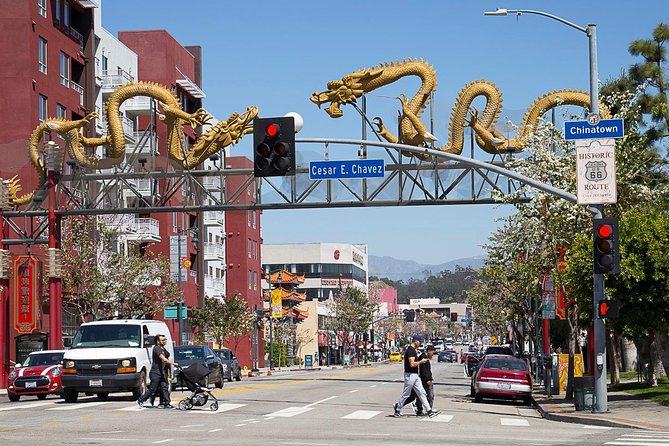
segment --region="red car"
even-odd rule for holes
[[[8,396],[9,400],[14,402],[19,401],[20,397],[26,395],[33,395],[40,399],[44,399],[50,394],[61,394],[62,390],[61,378],[62,372],[62,365],[64,350],[44,350],[30,353],[24,364],[16,364],[15,368],[9,373],[8,392]]]
[[[476,402],[480,402],[484,398],[522,399],[526,405],[531,405],[532,378],[527,363],[521,359],[506,355],[489,355],[484,357],[472,375],[471,386],[471,394]]]

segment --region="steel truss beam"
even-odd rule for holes
[[[307,160],[299,160],[295,177],[254,178],[253,169],[225,169],[223,163],[214,170],[170,171],[161,170],[143,171],[89,172],[82,169],[60,179],[56,189],[67,204],[55,212],[58,216],[87,215],[220,211],[258,209],[287,209],[472,204],[498,204],[503,196],[516,193],[527,185],[574,202],[575,196],[524,176],[505,167],[504,155],[496,156],[487,162],[427,148],[365,140],[329,139],[297,139],[299,154],[316,160],[331,159],[330,154],[336,151],[339,159],[357,158],[358,149],[363,148],[368,158],[386,160],[386,174],[383,178],[310,180]],[[12,229],[29,243],[38,243],[45,232],[47,211],[43,202],[34,202],[25,210],[5,210],[2,215]],[[180,191],[183,196],[183,206],[168,205],[168,200]],[[401,151],[430,156],[428,161],[401,155]],[[529,202],[529,196],[523,191],[518,199]],[[15,217],[23,217],[24,229],[20,228]],[[307,150],[308,145],[315,147],[316,151]],[[324,149],[324,155],[317,153],[319,148]],[[255,191],[255,202],[250,199]]]

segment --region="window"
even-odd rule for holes
[[[38,0],[38,13],[44,17],[47,17],[46,8],[46,0]]]
[[[254,228],[255,230],[256,226],[257,213],[256,211],[252,211],[252,228]]]
[[[248,273],[248,289],[252,289],[252,271],[249,270]]]
[[[248,258],[252,258],[252,240],[250,239],[248,239],[247,244],[247,248]]]
[[[69,56],[62,52],[60,54],[60,83],[64,86],[69,88],[70,84],[69,85],[70,79],[70,60]]]
[[[257,290],[257,284],[258,276],[256,271],[253,271],[253,290]]]
[[[64,3],[64,26],[67,28],[71,27],[70,26],[70,6],[67,0],[65,0]]]
[[[44,121],[47,117],[47,105],[48,105],[46,96],[40,94],[39,97],[38,111],[39,115],[39,121],[40,123]]]
[[[60,104],[57,104],[56,107],[56,117],[62,119],[67,119],[67,114],[66,107]]]
[[[45,74],[47,73],[47,41],[43,38],[39,36],[38,47],[38,67],[39,71]]]
[[[62,23],[61,22],[62,17],[61,10],[61,0],[56,0],[55,3],[55,18],[58,24]]]
[[[247,226],[251,227],[251,215],[252,211],[247,211]]]
[[[103,55],[102,58],[101,64],[102,72],[103,75],[107,75],[108,65],[108,60],[107,56]]]

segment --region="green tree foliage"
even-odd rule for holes
[[[442,303],[456,302],[461,303],[465,302],[467,290],[471,289],[478,278],[478,271],[470,267],[462,267],[457,264],[454,270],[445,270],[440,272],[435,275],[429,271],[426,278],[422,280],[416,279],[411,279],[406,284],[402,281],[393,281],[386,278],[380,279],[397,290],[398,296],[398,303],[404,304],[408,304],[410,298],[438,297]],[[370,281],[374,279],[374,277],[370,277]]]
[[[223,345],[226,338],[246,335],[252,331],[255,318],[248,306],[247,302],[240,294],[236,293],[228,297],[223,301],[212,297],[206,297],[202,308],[193,308],[190,321],[192,326],[197,329],[197,337],[200,342],[204,342],[206,337],[214,338],[218,345]]]
[[[98,318],[121,317],[150,317],[164,308],[177,302],[179,294],[178,285],[170,278],[168,261],[165,257],[158,254],[149,253],[143,254],[131,245],[127,253],[118,250],[118,234],[115,226],[107,222],[102,218],[79,216],[69,218],[65,221],[62,240],[63,262],[63,302],[76,310],[82,319],[87,312]]]

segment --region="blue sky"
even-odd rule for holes
[[[206,93],[205,108],[220,120],[251,105],[258,105],[262,116],[281,116],[290,111],[301,113],[306,124],[298,137],[360,138],[360,123],[351,106],[343,106],[345,117],[334,120],[308,100],[313,91],[323,91],[327,82],[363,68],[403,58],[424,58],[436,67],[439,83],[435,99],[435,134],[445,143],[446,128],[456,94],[469,82],[480,79],[492,80],[503,94],[505,116],[519,115],[539,96],[556,89],[588,89],[588,38],[581,32],[550,19],[534,15],[498,17],[484,17],[483,12],[498,8],[540,10],[559,16],[584,27],[589,23],[597,23],[599,70],[600,81],[614,78],[636,60],[626,51],[631,40],[649,38],[656,23],[669,17],[669,3],[662,1],[555,1],[541,0],[449,1],[445,0],[385,1],[346,0],[332,1],[241,1],[103,0],[102,10],[103,26],[114,34],[122,30],[165,29],[184,45],[200,45],[203,49],[203,88]],[[262,222],[264,243],[294,243],[325,242],[368,243],[370,255],[408,259],[427,264],[436,264],[459,258],[485,254],[481,246],[497,226],[495,219],[513,209],[484,205],[264,211]],[[397,110],[398,101],[382,97],[402,91],[412,95],[418,84],[407,81],[398,91],[377,89],[378,97],[368,99],[368,105],[389,121]],[[233,148],[233,154],[251,157],[251,137]]]

